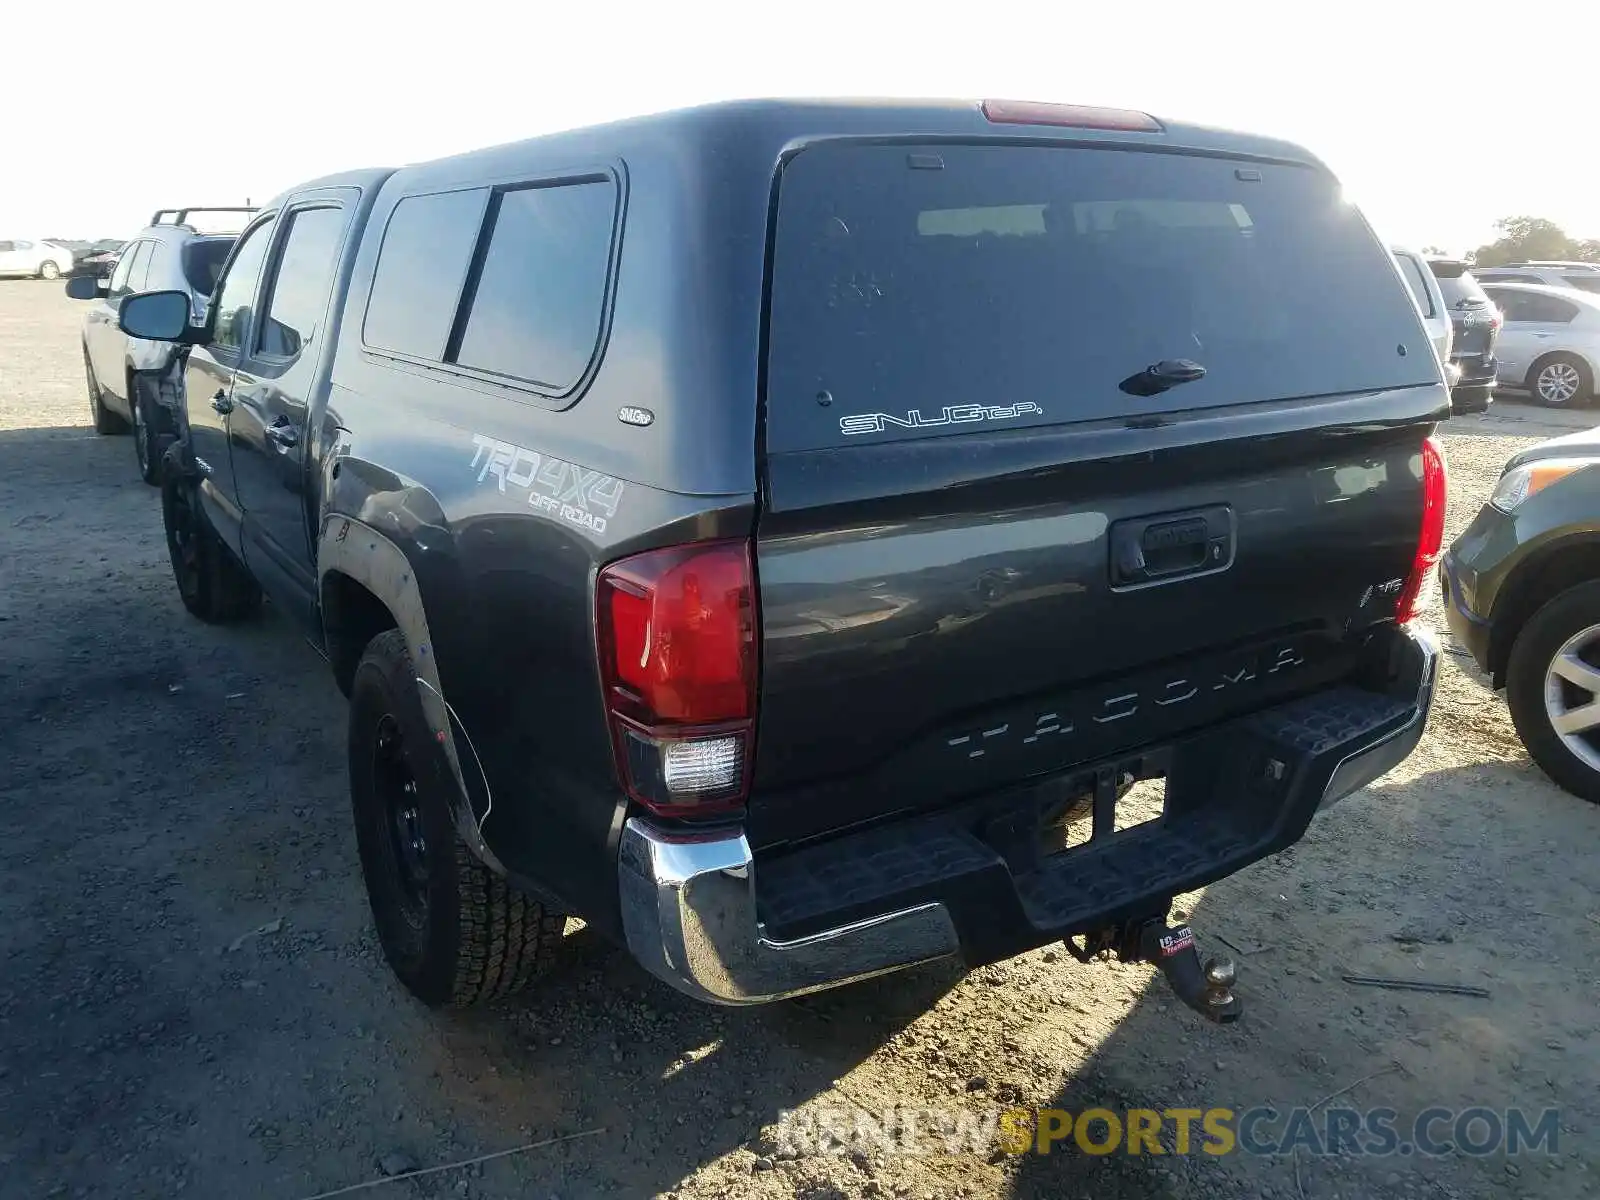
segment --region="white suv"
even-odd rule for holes
[[[161,456],[176,434],[181,382],[173,344],[132,338],[118,328],[118,312],[126,296],[145,291],[181,291],[189,294],[192,319],[202,321],[218,274],[236,238],[233,234],[202,234],[189,221],[190,212],[253,212],[253,210],[207,209],[160,210],[148,226],[123,247],[116,269],[108,280],[84,276],[68,280],[66,294],[75,299],[94,301],[85,314],[82,342],[92,421],[97,434],[133,432],[136,459],[142,479],[158,485]]]
[[[1575,289],[1600,294],[1600,264],[1578,262],[1530,261],[1496,267],[1474,268],[1472,272],[1480,283],[1498,283],[1531,284]]]
[[[22,240],[2,240],[0,244],[0,276],[24,277],[53,279],[71,273],[75,257],[69,249],[49,242]]]

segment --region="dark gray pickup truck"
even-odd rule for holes
[[[124,330],[185,346],[183,429],[166,462],[162,508],[184,603],[207,621],[245,616],[264,593],[312,637],[350,698],[349,773],[364,872],[384,950],[400,978],[428,1003],[463,1003],[511,991],[544,963],[569,914],[580,917],[672,985],[710,1002],[758,1003],[949,955],[977,965],[1048,943],[1155,960],[1188,1003],[1221,1020],[1239,1011],[1228,963],[1200,964],[1188,928],[1166,925],[1172,898],[1290,845],[1320,808],[1381,775],[1416,745],[1432,692],[1435,642],[1413,622],[1441,540],[1446,471],[1432,432],[1450,397],[1397,268],[1323,166],[1297,147],[1102,109],[1029,103],[759,103],[709,107],[528,141],[404,169],[361,171],[298,186],[269,204],[238,240],[201,327],[178,294],[140,294],[120,307]],[[1133,824],[1123,798],[1139,780],[1162,780],[1160,809]]]

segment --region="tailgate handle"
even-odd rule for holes
[[[1180,579],[1188,576],[1226,569],[1233,562],[1234,550],[1232,510],[1224,504],[1201,509],[1119,521],[1110,526],[1110,572],[1112,587],[1128,587]]]

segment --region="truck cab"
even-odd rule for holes
[[[1221,1020],[1238,1014],[1226,963],[1202,973],[1189,931],[1166,925],[1171,900],[1296,841],[1317,812],[1402,760],[1420,736],[1433,686],[1435,642],[1416,621],[1442,536],[1445,470],[1432,428],[1450,409],[1442,367],[1394,262],[1316,159],[1290,144],[1068,104],[768,102],[708,107],[557,135],[405,168],[315,180],[271,202],[239,238],[203,324],[161,293],[123,303],[122,328],[185,346],[185,421],[162,487],[169,546],[186,606],[207,621],[247,616],[264,592],[306,629],[352,701],[349,776],[369,899],[390,966],[429,1003],[465,1003],[511,991],[543,964],[566,916],[579,916],[672,986],[717,1004],[762,1003],[945,955],[978,965],[1049,942],[1155,960],[1188,1003]],[[1130,824],[1121,800],[1141,780],[1163,794],[1152,819]]]

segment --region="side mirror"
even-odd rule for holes
[[[118,327],[124,332],[136,338],[183,343],[191,342],[190,301],[188,295],[180,291],[159,291],[132,295],[122,300],[118,315]]]
[[[75,276],[67,280],[65,286],[66,294],[69,298],[77,300],[92,300],[107,294],[107,290],[104,286],[104,281],[91,276]]]

